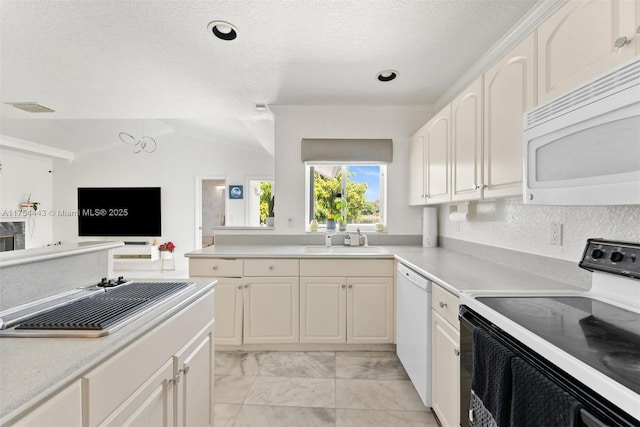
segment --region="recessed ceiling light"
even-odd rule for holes
[[[223,21],[213,21],[208,24],[208,30],[216,37],[222,40],[229,41],[233,40],[237,38],[237,28],[233,25],[227,22]]]
[[[34,113],[45,113],[56,112],[53,109],[46,107],[35,102],[10,102],[5,104],[11,105],[16,108],[27,112]]]
[[[255,107],[256,110],[259,111],[267,111],[267,109],[268,109],[266,104],[256,104]]]
[[[377,75],[377,80],[381,81],[382,82],[386,82],[391,81],[397,78],[399,74],[399,72],[395,70],[386,70],[379,72]]]

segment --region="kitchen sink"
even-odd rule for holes
[[[323,246],[306,246],[302,248],[302,252],[306,254],[333,255],[372,255],[387,254],[389,253],[387,249],[377,246],[333,246],[329,247]]]

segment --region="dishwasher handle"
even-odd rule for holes
[[[418,273],[401,264],[398,264],[396,269],[397,277],[396,276],[398,284],[400,277],[408,281],[412,284],[416,286],[429,293],[431,293],[431,281],[426,278]]]

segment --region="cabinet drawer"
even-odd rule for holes
[[[459,322],[458,318],[459,304],[459,298],[434,283],[432,287],[432,309],[439,314],[458,330],[459,330]]]
[[[279,276],[299,276],[299,263],[298,259],[246,259],[244,266],[244,275],[248,277]]]
[[[347,277],[393,277],[394,271],[394,260],[390,259],[370,259],[366,260],[360,259],[300,259],[300,276],[311,277]]]
[[[221,259],[199,258],[191,258],[189,262],[189,275],[192,276],[219,277],[241,277],[243,273],[243,259]]]

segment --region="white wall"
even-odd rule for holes
[[[275,212],[275,231],[279,234],[297,234],[305,232],[305,167],[301,159],[301,151],[300,147],[302,138],[392,138],[394,146],[393,161],[388,167],[387,232],[391,234],[419,234],[421,229],[421,208],[408,208],[408,157],[409,137],[419,129],[433,114],[432,108],[425,106],[272,106],[275,116],[275,191],[276,197]],[[292,227],[288,227],[288,218],[293,218]]]
[[[507,199],[493,202],[486,202],[477,204],[478,218],[465,222],[453,222],[448,219],[448,208],[445,204],[439,208],[439,235],[446,237],[546,256],[577,262],[581,256],[588,238],[601,238],[624,241],[640,242],[640,206],[550,206],[524,205],[521,199]],[[551,223],[563,223],[563,239],[562,246],[550,245]]]
[[[52,222],[50,212],[52,208],[52,160],[46,157],[7,149],[0,149],[0,222],[10,222],[16,220],[25,220],[25,248],[32,248],[40,247],[53,243],[51,226]],[[28,212],[29,215],[23,215],[19,212],[20,204],[26,202],[31,193],[31,201],[40,203],[38,212]],[[19,214],[17,218],[11,216]]]
[[[85,155],[70,163],[63,161],[54,161],[53,201],[56,209],[77,210],[77,188],[85,186],[160,186],[162,190],[162,236],[158,236],[160,243],[171,239],[176,245],[176,268],[186,268],[187,262],[183,254],[194,249],[195,223],[195,176],[228,176],[229,184],[244,183],[245,175],[259,173],[267,176],[273,174],[273,160],[263,149],[251,149],[201,140],[183,135],[173,133],[157,138],[157,152],[134,154],[130,146],[123,145]],[[53,235],[56,240],[69,241],[79,241],[76,217],[55,217],[53,223]]]

